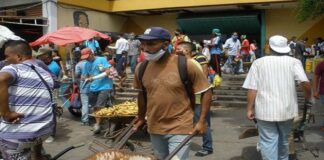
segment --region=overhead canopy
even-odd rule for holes
[[[41,37],[35,41],[30,43],[31,46],[37,46],[50,43],[54,43],[56,45],[63,46],[69,44],[77,43],[94,38],[94,37],[98,37],[111,41],[110,37],[100,32],[91,29],[79,27],[64,27],[54,32],[46,34]]]
[[[181,15],[177,18],[177,22],[180,27],[186,34],[193,35],[206,35],[211,34],[212,29],[217,28],[221,30],[221,33],[231,33],[235,31],[239,32],[243,34],[250,34],[259,33],[260,31],[260,22],[258,14],[236,14],[238,15],[228,14],[223,15],[217,14],[212,14],[207,15],[195,15],[191,16],[185,15]]]

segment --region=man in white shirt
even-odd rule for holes
[[[290,48],[287,44],[287,38],[277,35],[270,38],[269,41],[270,48],[272,55],[257,59],[252,65],[244,83],[242,87],[248,89],[247,98],[248,102],[247,107],[247,118],[251,120],[255,118],[257,121],[259,135],[260,147],[263,160],[288,160],[288,136],[291,130],[293,118],[298,116],[298,106],[296,89],[295,84],[296,82],[302,85],[305,95],[306,102],[309,102],[311,94],[310,84],[301,63],[298,59],[289,56]]]
[[[232,66],[235,56],[240,55],[241,44],[239,38],[238,40],[238,36],[237,32],[234,32],[231,37],[232,38],[227,39],[224,45],[224,48],[225,52],[228,56],[228,58],[226,62],[225,63],[225,68],[230,68],[232,72],[236,73],[235,72],[237,71],[234,71]]]
[[[125,51],[127,52],[129,49],[129,44],[127,40],[125,39],[123,35],[118,36],[120,37],[116,42],[115,49],[116,47],[116,62],[117,64],[119,60],[122,56],[122,52]]]

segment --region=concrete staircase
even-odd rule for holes
[[[245,107],[247,103],[246,98],[247,90],[243,89],[242,86],[245,79],[246,75],[238,75],[224,74],[222,78],[223,80],[221,86],[217,88],[213,89],[213,93],[212,106],[215,107]],[[128,75],[128,78],[124,84],[123,85],[124,89],[123,93],[118,87],[116,87],[115,102],[118,103],[125,101],[129,101],[134,100],[136,99],[137,93],[133,88],[133,84],[134,76],[132,75]],[[303,94],[299,88],[298,90],[298,98],[299,104],[303,104]],[[118,83],[118,79],[114,82]]]

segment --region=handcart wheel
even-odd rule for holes
[[[135,147],[134,144],[128,141],[127,141],[123,147],[122,148],[122,149],[126,149],[131,151],[135,151]]]
[[[81,117],[81,113],[82,115],[81,110],[82,109],[77,109],[72,107],[69,107],[68,110],[72,115],[77,117]]]

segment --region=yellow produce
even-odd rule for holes
[[[102,153],[97,153],[97,154],[86,159],[89,160],[153,160],[153,158],[139,154],[129,153],[125,153],[117,151],[112,151],[108,152]]]
[[[116,105],[112,107],[106,108],[104,108],[96,112],[95,113],[96,116],[110,117],[119,116],[123,116],[136,115],[138,111],[137,103],[136,102],[132,102],[126,101],[126,102]]]

